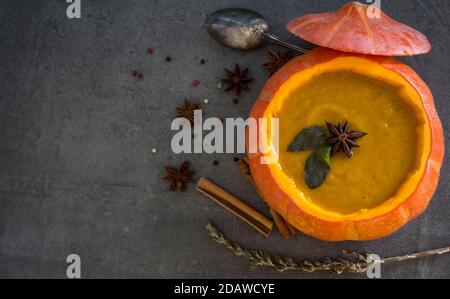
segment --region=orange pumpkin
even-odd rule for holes
[[[370,208],[362,209],[356,213],[339,213],[319,207],[306,196],[302,190],[298,190],[286,174],[279,163],[271,164],[261,164],[261,157],[274,150],[271,143],[257,153],[249,153],[250,166],[254,180],[268,204],[294,226],[305,234],[327,241],[356,240],[370,240],[380,238],[391,234],[422,213],[428,205],[438,184],[440,169],[444,154],[444,142],[442,126],[434,105],[433,97],[428,87],[411,68],[389,57],[348,53],[325,48],[317,48],[306,54],[290,61],[267,81],[249,116],[256,119],[274,117],[282,98],[289,98],[289,93],[317,77],[321,74],[339,71],[352,72],[386,82],[405,91],[405,98],[410,99],[418,113],[423,116],[423,126],[418,131],[420,142],[417,143],[417,166],[411,175],[401,185],[398,191],[390,198]],[[271,126],[258,129],[272,138]],[[392,48],[383,54],[390,55]]]
[[[291,21],[287,26],[288,31],[301,38],[317,45],[345,52],[387,56],[409,56],[427,53],[431,50],[431,46],[426,36],[414,29],[404,24],[397,22],[379,10],[379,15],[373,12],[370,6],[354,2],[344,5],[339,11],[334,12],[306,15]],[[372,9],[377,10],[374,5]]]

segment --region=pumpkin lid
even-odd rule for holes
[[[431,50],[431,46],[426,36],[412,28],[389,17],[374,5],[367,5],[355,2],[351,2],[343,6],[340,10],[333,12],[306,15],[302,17],[292,20],[287,26],[287,30],[299,37],[307,41],[320,46],[326,47],[345,52],[386,56],[409,56],[427,53]]]

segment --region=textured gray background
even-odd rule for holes
[[[276,232],[267,240],[191,188],[184,194],[170,192],[161,180],[164,165],[190,160],[198,178],[202,175],[221,182],[230,191],[260,210],[265,211],[251,187],[242,177],[233,160],[234,155],[174,155],[170,149],[170,122],[175,115],[174,108],[186,97],[198,100],[209,98],[209,105],[203,106],[206,116],[233,117],[247,115],[268,74],[260,66],[266,59],[269,45],[248,53],[230,50],[215,43],[201,26],[205,15],[219,8],[234,6],[256,9],[268,19],[274,32],[289,41],[297,42],[283,27],[289,20],[302,14],[338,9],[345,1],[340,0],[306,1],[233,0],[228,1],[134,0],[82,0],[82,19],[70,20],[65,17],[66,4],[64,0],[43,1],[1,0],[0,8],[0,277],[37,277],[64,278],[67,254],[76,253],[82,257],[82,276],[86,278],[281,278],[330,277],[326,274],[303,275],[296,273],[277,274],[265,269],[251,269],[245,260],[233,256],[210,240],[204,229],[207,222],[212,220],[231,238],[249,246],[294,256],[299,259],[338,255],[340,249],[369,251],[388,256],[450,245],[450,202],[447,197],[450,189],[449,163],[446,158],[438,190],[428,210],[417,220],[388,238],[370,242],[326,243],[300,234],[287,241],[282,241]],[[448,140],[450,109],[448,104],[450,63],[449,56],[449,0],[419,1],[384,0],[382,4],[388,14],[424,32],[433,44],[432,54],[402,59],[416,70],[432,89]],[[450,278],[450,255],[383,267],[382,272],[384,278]],[[216,87],[223,74],[223,67],[232,67],[236,61],[251,68],[251,74],[255,79],[250,92],[241,96],[239,105],[232,105],[233,96]],[[137,82],[129,74],[134,69],[143,70],[145,79]],[[191,84],[192,79],[201,79],[201,86],[195,89]],[[145,54],[146,47],[153,47],[156,51],[151,57]],[[220,160],[220,166],[211,166],[214,159]],[[173,58],[172,63],[164,61],[167,54]],[[199,63],[202,58],[208,60],[204,66]],[[158,154],[151,154],[152,148],[158,148]]]

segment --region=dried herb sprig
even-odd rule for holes
[[[226,239],[224,235],[215,227],[211,224],[207,224],[206,229],[213,240],[219,244],[225,247],[235,255],[247,258],[251,266],[258,267],[267,267],[277,272],[296,271],[307,273],[322,271],[328,272],[339,275],[345,273],[363,273],[374,263],[369,254],[350,253],[344,250],[343,254],[349,258],[347,259],[342,258],[334,259],[328,257],[323,260],[305,260],[300,262],[296,261],[292,258],[278,255],[274,256],[261,250],[254,250],[245,248],[239,244]],[[450,253],[450,246],[440,249],[432,250],[401,256],[383,259],[376,261],[382,264],[388,264],[435,255],[440,255]]]

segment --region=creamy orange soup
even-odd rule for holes
[[[273,116],[280,118],[280,144],[279,163],[282,169],[293,181],[296,187],[304,193],[306,199],[325,209],[343,214],[348,214],[375,207],[394,195],[398,188],[412,171],[417,163],[417,134],[416,127],[418,123],[414,113],[394,87],[384,82],[348,71],[338,71],[320,75],[292,91],[285,99]],[[287,152],[288,146],[302,129],[314,125],[324,126],[326,120],[335,123],[349,121],[350,128],[368,133],[368,135],[358,140],[361,147],[353,149],[354,155],[351,160],[341,152],[331,158],[331,171],[323,184],[318,188],[313,190],[308,188],[304,179],[304,171],[305,161],[312,152]]]

